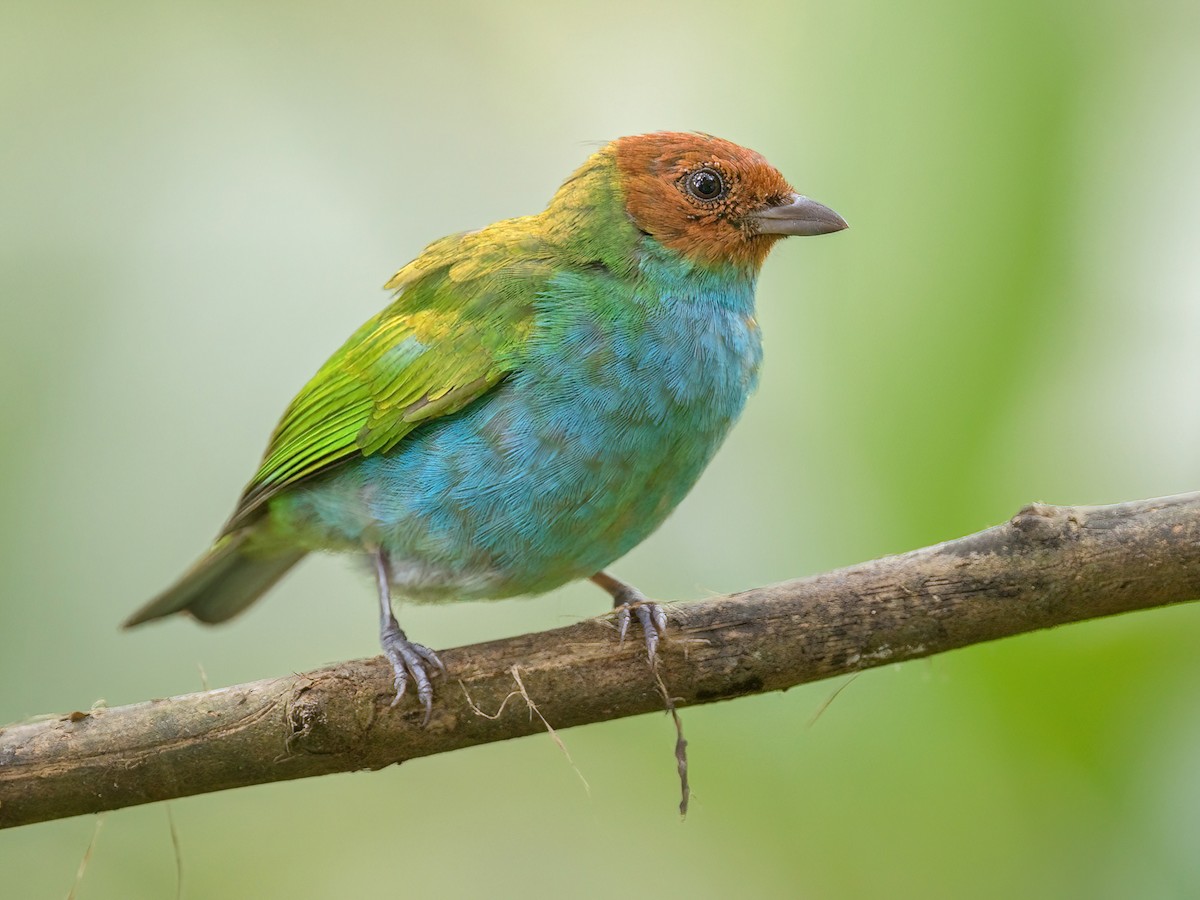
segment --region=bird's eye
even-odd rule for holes
[[[723,178],[718,172],[711,168],[706,167],[689,174],[686,179],[686,190],[693,197],[702,201],[712,201],[718,199],[724,195],[726,188]]]

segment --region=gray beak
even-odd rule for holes
[[[845,229],[849,226],[844,219],[831,209],[813,200],[798,194],[793,194],[789,202],[782,205],[767,208],[752,214],[748,217],[754,224],[759,234],[810,236],[835,232]]]

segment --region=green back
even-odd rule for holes
[[[532,218],[499,223],[479,232],[442,238],[384,286],[397,292],[393,302],[354,333],[297,395],[276,427],[257,473],[247,486],[223,533],[231,533],[258,517],[267,501],[280,491],[348,459],[388,451],[423,421],[455,412],[494,387],[513,369],[532,322],[533,303],[551,274],[545,244],[537,237]]]
[[[282,490],[352,458],[389,451],[422,422],[458,411],[490,390],[518,366],[532,327],[536,302],[555,273],[575,267],[600,267],[616,277],[629,277],[636,265],[634,248],[639,236],[626,212],[611,145],[596,153],[563,185],[542,214],[499,222],[479,231],[455,235],[436,241],[384,286],[397,292],[392,304],[361,327],[320,369],[292,402],[274,432],[258,472],[248,484],[223,533],[236,531],[259,516],[268,500]]]

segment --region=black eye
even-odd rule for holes
[[[718,172],[710,168],[702,168],[688,175],[686,179],[686,191],[695,198],[702,201],[710,201],[720,198],[726,191],[724,180]]]

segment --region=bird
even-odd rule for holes
[[[534,595],[586,578],[610,594],[621,641],[635,616],[652,666],[668,623],[662,607],[606,569],[657,528],[697,481],[756,387],[762,354],[754,300],[757,276],[771,248],[783,237],[827,234],[848,227],[835,211],[798,193],[763,156],[738,144],[704,133],[660,132],[617,138],[596,151],[563,183],[542,212],[438,239],[385,283],[392,302],[350,336],[293,399],[273,432],[259,467],[209,550],[175,582],[128,618],[126,628],[183,611],[204,624],[226,621],[265,593],[310,552],[353,553],[368,563],[378,592],[380,645],[392,669],[395,707],[412,681],[428,725],[434,693],[431,678],[447,671],[435,651],[409,640],[394,613],[393,600],[440,601]]]

